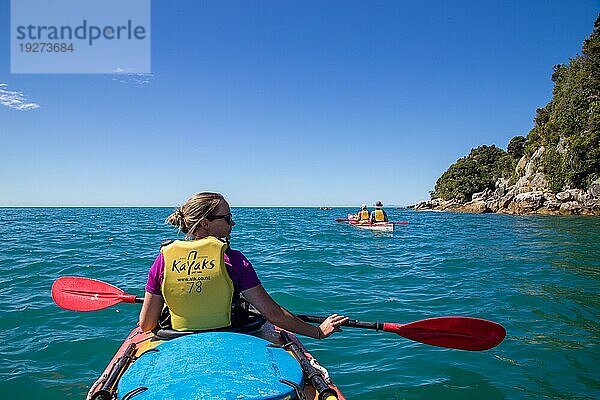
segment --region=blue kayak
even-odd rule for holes
[[[227,332],[206,332],[187,335],[168,340],[157,340],[151,332],[142,332],[137,326],[126,339],[103,373],[89,391],[87,400],[125,400],[208,399],[272,400],[305,398],[309,400],[325,400],[345,399],[330,379],[326,370],[318,364],[293,334],[275,328],[287,344],[285,347],[248,334]],[[326,384],[313,384],[315,376]]]
[[[118,385],[119,398],[124,399],[131,393],[138,393],[134,396],[136,400],[191,399],[264,399],[275,400],[291,398],[295,391],[294,387],[281,381],[286,380],[300,386],[303,380],[302,369],[293,357],[282,348],[272,347],[268,341],[245,334],[222,332],[213,332],[185,336],[165,342],[140,357],[122,376]],[[184,377],[186,384],[181,384]]]

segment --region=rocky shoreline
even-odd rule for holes
[[[505,179],[498,179],[495,190],[486,189],[485,191],[473,194],[471,201],[463,202],[456,200],[445,200],[438,198],[420,202],[407,207],[420,211],[430,210],[437,211],[476,213],[529,214],[552,215],[600,215],[600,180],[595,181],[587,191],[580,189],[570,189],[554,194],[547,190],[538,190],[537,188],[512,186],[507,188]]]
[[[520,177],[513,185],[509,185],[509,179],[500,178],[496,181],[494,190],[489,189],[473,194],[470,201],[448,200],[437,198],[417,203],[406,207],[419,211],[425,210],[476,213],[529,214],[554,215],[600,215],[600,178],[590,184],[587,190],[579,188],[571,188],[555,193],[551,191],[545,173],[539,166],[539,162],[546,149],[542,146],[532,155],[522,157],[517,164],[515,174]]]

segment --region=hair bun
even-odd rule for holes
[[[181,208],[182,207],[178,207],[175,212],[175,213],[177,224],[181,229],[183,231],[185,231],[186,225],[185,216]]]

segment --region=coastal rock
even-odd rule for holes
[[[515,189],[519,190],[518,189],[526,186],[528,182],[528,178],[524,175],[519,178],[515,185]]]
[[[509,180],[504,178],[498,178],[498,179],[495,184],[495,189],[493,195],[494,197],[499,198],[500,198],[505,195],[509,186]]]
[[[568,191],[564,191],[556,194],[555,196],[558,201],[563,202],[571,201],[573,198],[570,192]]]
[[[523,155],[519,160],[516,167],[516,171],[518,175],[522,175],[520,174],[524,171],[526,164],[527,166],[528,159],[526,155]]]
[[[537,168],[537,163],[540,158],[541,158],[545,151],[545,147],[544,146],[540,146],[534,153],[531,157],[531,158],[527,164],[525,170],[527,175],[532,176],[533,174]]]
[[[430,206],[433,207],[438,207],[442,206],[445,202],[444,200],[440,198],[436,198],[436,199],[431,200],[431,202]]]
[[[533,192],[527,192],[516,195],[513,201],[509,206],[508,209],[514,213],[529,213],[535,211],[541,207],[544,199],[543,192],[539,191],[535,191]]]
[[[422,201],[415,204],[407,206],[409,208],[411,208],[417,211],[419,210],[423,210],[428,209],[427,205],[431,202],[429,201]]]
[[[459,211],[462,206],[462,203],[457,200],[450,200],[448,201],[442,201],[442,204],[438,207],[443,211]]]
[[[457,211],[465,212],[470,213],[479,213],[477,214],[488,212],[488,208],[485,201],[480,200],[476,200],[467,203],[461,206]]]
[[[582,209],[581,205],[577,202],[575,201],[570,201],[568,202],[562,203],[560,206],[560,213],[563,214],[577,214],[581,213]]]
[[[531,186],[534,188],[541,189],[545,189],[549,187],[548,182],[543,172],[537,172],[532,178],[530,182]]]
[[[499,211],[501,207],[500,206],[500,201],[497,197],[495,198],[487,201],[486,204],[487,212],[495,213]]]
[[[588,215],[600,215],[600,199],[594,198],[596,199],[591,199],[589,200],[584,204],[586,209],[589,211]]]
[[[499,208],[507,209],[515,197],[515,195],[514,190],[511,190],[508,192],[500,199],[499,204]]]
[[[492,191],[490,189],[486,189],[482,192],[474,193],[472,196],[472,201],[482,201],[488,198],[492,195]]]
[[[586,200],[586,193],[581,189],[571,189],[567,190],[571,195],[573,200],[583,204]]]
[[[518,188],[526,187],[524,188],[537,187],[531,183],[535,179],[537,183],[541,184],[545,181],[545,177],[537,176],[538,172],[537,167],[539,159],[541,158],[545,151],[544,146],[540,146],[534,153],[529,160],[526,161],[523,167],[524,172],[515,185],[517,189]],[[522,158],[517,167],[518,171],[521,164]],[[540,188],[544,188],[548,185],[546,181],[546,186],[540,186]]]
[[[416,210],[426,210],[439,209],[445,202],[444,200],[439,198],[429,200],[420,202],[414,205],[410,206],[409,207],[409,208],[413,208]]]
[[[592,183],[587,191],[575,188],[565,190],[555,194],[548,189],[545,175],[539,171],[529,176],[530,180],[524,181],[522,185],[516,184],[508,187],[508,179],[498,179],[494,190],[488,189],[473,194],[470,202],[462,202],[456,199],[450,200],[445,200],[438,198],[420,202],[410,207],[416,210],[428,210],[473,213],[537,214],[558,215],[600,215],[600,179]],[[537,157],[543,152],[536,152]]]
[[[561,202],[553,200],[549,200],[544,203],[544,206],[548,211],[555,212],[559,210],[561,206]]]
[[[508,188],[509,184],[509,179],[503,178],[498,178],[496,182],[495,183],[495,187],[497,188],[501,188],[505,189]]]
[[[587,191],[587,193],[593,197],[594,198],[600,198],[600,179],[597,179],[590,185]]]
[[[556,197],[553,193],[548,191],[544,191],[543,194],[544,199],[543,202],[544,203],[551,201],[556,201]]]

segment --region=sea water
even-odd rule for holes
[[[391,220],[410,222],[397,227],[393,234],[360,230],[336,221],[355,209],[277,208],[232,208],[236,223],[232,237],[232,247],[242,251],[252,262],[265,288],[282,305],[296,313],[323,315],[336,312],[361,320],[406,323],[432,317],[463,315],[488,319],[502,324],[508,332],[505,341],[491,351],[475,352],[445,349],[418,343],[393,334],[349,328],[325,340],[302,339],[349,399],[600,399],[600,218],[584,217],[480,215],[387,209]],[[49,296],[52,283],[59,276],[83,276],[107,281],[133,294],[142,295],[149,268],[157,254],[161,240],[179,237],[175,229],[163,223],[170,208],[0,208],[0,393],[4,398],[33,399],[82,399],[136,321],[140,305],[124,304],[96,312],[80,313],[59,309]]]

